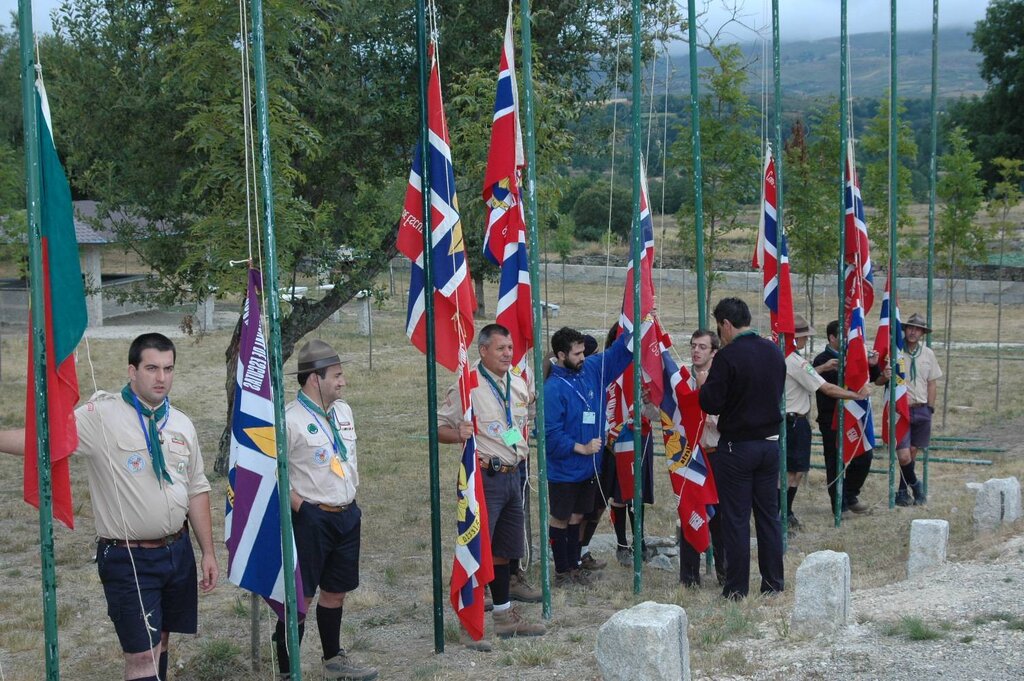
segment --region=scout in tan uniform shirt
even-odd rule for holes
[[[897,444],[897,456],[902,470],[895,502],[899,506],[922,505],[927,503],[923,484],[916,478],[915,461],[920,450],[929,447],[932,417],[937,397],[937,381],[943,375],[933,351],[923,343],[924,337],[932,331],[923,315],[916,313],[901,325],[906,339],[903,359],[910,409],[910,427],[908,435]],[[907,490],[913,491],[913,501]]]
[[[785,405],[787,414],[786,448],[788,488],[787,492],[788,508],[788,526],[796,529],[800,524],[793,512],[793,504],[800,482],[810,467],[811,433],[808,417],[815,392],[820,391],[834,399],[862,399],[869,394],[866,386],[860,394],[827,382],[820,376],[817,369],[800,354],[807,345],[807,339],[815,334],[814,328],[800,315],[794,315],[794,322],[796,350],[786,357]]]
[[[527,435],[529,410],[533,400],[525,381],[511,371],[513,345],[509,330],[499,324],[487,324],[478,334],[479,362],[475,368],[479,383],[471,392],[473,411],[477,423],[476,444],[487,509],[495,579],[489,584],[493,601],[494,632],[500,637],[541,635],[545,633],[544,625],[527,622],[510,603],[510,561],[524,558],[524,515],[519,465],[528,455]],[[457,383],[451,387],[438,411],[438,440],[447,444],[460,444],[473,435],[473,424],[464,421]],[[478,649],[487,649],[487,645],[467,644]]]
[[[169,632],[196,633],[197,627],[198,585],[205,591],[213,590],[218,576],[212,537],[209,489],[194,427],[189,418],[169,404],[176,355],[173,343],[160,333],[137,336],[129,348],[129,382],[120,394],[100,392],[75,412],[79,443],[75,453],[85,457],[98,541],[96,561],[111,617],[125,655],[125,679],[151,680],[166,679]],[[0,450],[24,455],[24,430],[0,432]],[[202,551],[201,566],[202,581],[197,585],[196,564],[185,520],[195,533]],[[141,599],[145,613],[139,612]]]
[[[295,541],[307,611],[319,586],[316,617],[323,653],[323,670],[326,678],[371,680],[377,677],[377,669],[356,665],[340,645],[343,604],[347,593],[358,587],[361,511],[355,501],[359,480],[357,466],[357,441],[352,410],[340,397],[346,383],[338,354],[325,342],[313,339],[299,349],[297,377],[301,387],[295,400],[286,406],[290,494]],[[284,623],[278,620],[273,638],[278,656],[279,679],[289,679],[290,665]],[[303,621],[299,628],[300,642],[304,631]]]

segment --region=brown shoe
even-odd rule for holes
[[[868,505],[858,500],[848,506],[848,510],[854,513],[859,514],[866,514],[871,512],[871,507]]]
[[[580,568],[590,571],[600,570],[606,567],[607,563],[608,562],[594,558],[592,554],[588,552],[582,556],[580,563]]]
[[[378,674],[376,668],[360,666],[349,659],[344,650],[328,660],[323,660],[322,664],[325,679],[337,679],[347,681],[371,681],[377,678]]]
[[[517,571],[510,576],[509,593],[510,600],[515,601],[529,603],[537,603],[542,601],[542,592],[535,588],[527,581],[523,572]]]
[[[478,640],[473,640],[464,629],[460,627],[459,636],[459,642],[468,649],[479,652],[491,652],[492,648],[491,642],[485,637]]]
[[[546,627],[539,623],[531,623],[523,619],[517,607],[513,606],[501,612],[494,611],[492,615],[494,623],[493,633],[500,638],[508,638],[518,636],[539,636],[546,633]]]
[[[583,586],[591,586],[594,581],[594,577],[590,571],[583,569],[578,569],[570,571],[571,578],[576,585]]]

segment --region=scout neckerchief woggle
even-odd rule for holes
[[[346,477],[340,462],[348,462],[347,449],[335,424],[334,419],[300,389],[297,395],[298,401],[314,419],[321,429],[326,430],[320,419],[326,420],[331,432],[332,447],[334,452],[330,462],[331,471],[342,478]]]
[[[151,456],[153,468],[161,487],[165,480],[169,485],[174,483],[167,471],[161,445],[162,439],[162,431],[168,421],[170,413],[170,406],[167,398],[155,409],[150,409],[143,405],[131,388],[129,383],[124,386],[121,392],[123,400],[134,407]]]

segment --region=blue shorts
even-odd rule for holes
[[[918,449],[924,449],[929,447],[932,421],[932,413],[926,403],[910,407],[910,427],[905,437],[897,443],[897,449],[907,449],[912,447]]]
[[[168,546],[159,548],[133,548],[102,543],[97,543],[96,564],[107,602],[108,615],[113,623],[123,651],[127,653],[139,653],[149,651],[160,643],[161,632],[194,634],[197,630],[198,591],[196,560],[187,532]]]
[[[786,444],[787,472],[794,473],[810,471],[811,437],[811,430],[807,417],[787,415],[787,439]]]
[[[348,593],[359,586],[359,562],[361,523],[361,510],[354,502],[341,511],[325,511],[316,504],[303,501],[298,512],[292,512],[294,534],[304,595],[308,598],[314,597],[318,586],[325,591],[333,593]]]

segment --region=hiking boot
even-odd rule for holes
[[[459,636],[459,642],[468,649],[478,652],[491,652],[492,648],[491,642],[485,637],[478,640],[473,640],[465,630],[460,627]]]
[[[657,554],[653,547],[649,547],[643,542],[641,553],[642,558],[642,562],[646,563]]]
[[[496,611],[492,613],[494,624],[493,633],[500,638],[508,638],[518,636],[539,636],[546,633],[546,627],[540,623],[531,623],[524,619],[519,612],[518,607],[514,606],[500,612]]]
[[[919,480],[919,481],[910,486],[914,497],[914,505],[925,505],[927,501],[924,489],[923,482]]]
[[[595,579],[589,570],[580,569],[570,571],[571,576],[574,583],[580,586],[591,586],[594,582]]]
[[[866,504],[862,502],[858,499],[853,501],[852,503],[848,504],[848,510],[854,513],[859,514],[867,514],[871,512],[871,507]]]
[[[630,547],[624,546],[618,546],[616,550],[616,558],[619,564],[625,567],[632,567],[633,561],[632,551]]]
[[[542,598],[542,594],[540,590],[535,588],[526,580],[525,575],[522,571],[517,571],[510,576],[509,593],[510,600],[528,603],[534,603],[541,602]]]
[[[336,656],[322,662],[325,679],[338,679],[348,681],[371,681],[377,678],[379,672],[374,668],[361,666],[350,660],[344,650],[340,650]]]
[[[599,570],[605,568],[608,562],[594,558],[591,553],[588,552],[582,556],[579,567],[591,571]]]
[[[913,505],[913,501],[910,496],[907,489],[899,489],[895,497],[895,505],[903,507],[908,507]]]
[[[559,573],[557,571],[554,576],[553,586],[563,588],[572,586],[574,583],[572,571],[568,571]]]

